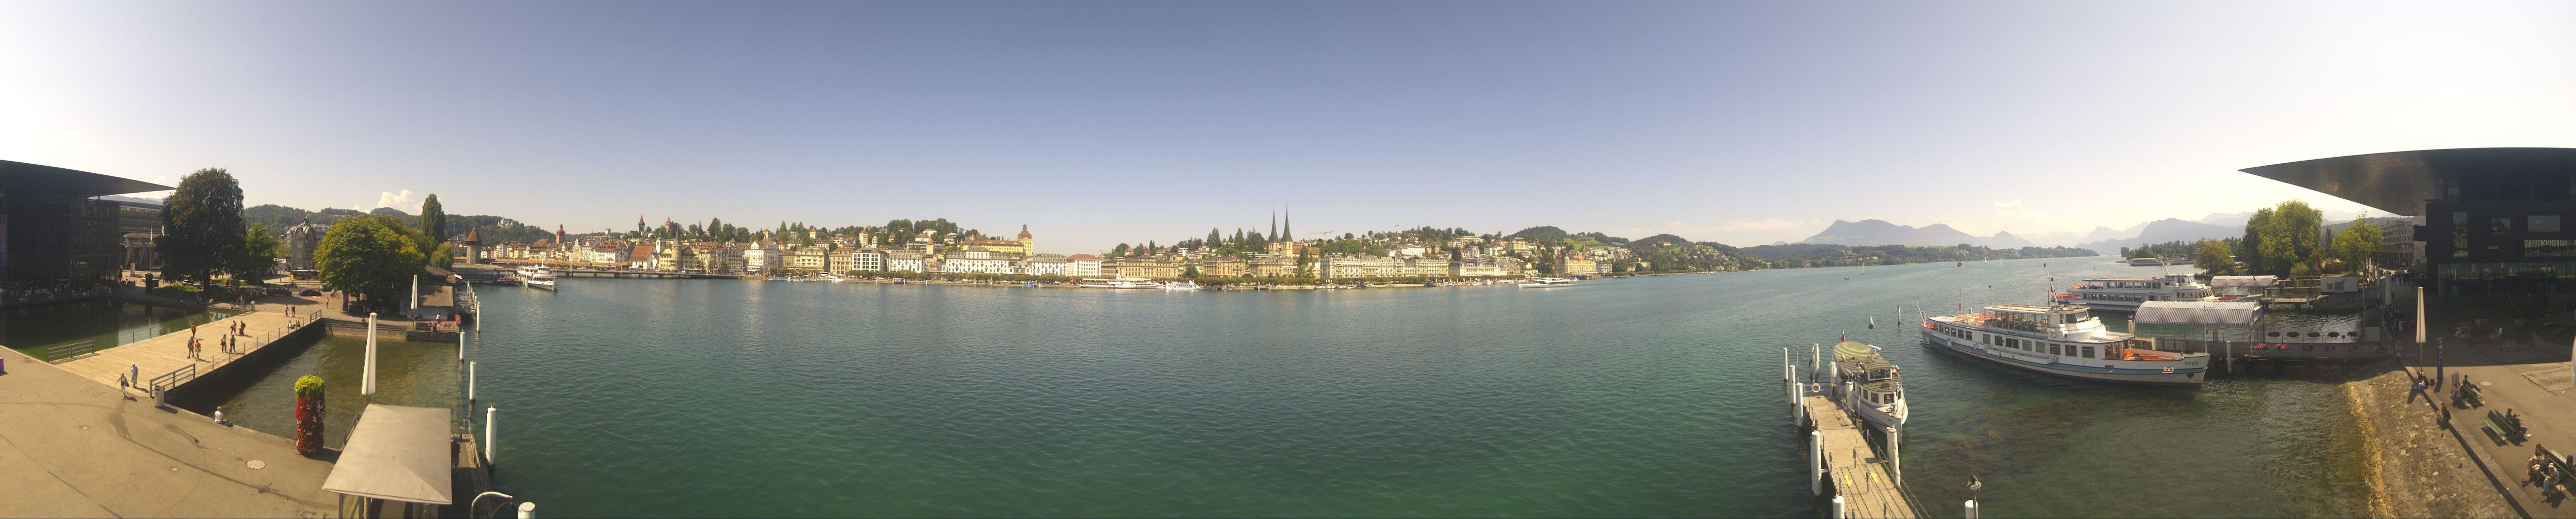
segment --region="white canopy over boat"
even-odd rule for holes
[[[2277,276],[2267,275],[2250,275],[2248,276],[2214,276],[2209,285],[2215,287],[2269,287],[2275,285],[2277,281]]]
[[[2254,301],[2148,301],[2142,303],[2133,319],[2137,324],[2174,324],[2249,326],[2262,317],[2263,309],[2261,303]],[[2258,276],[2268,278],[2272,276]]]

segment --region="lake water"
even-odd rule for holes
[[[1942,516],[1956,516],[1971,471],[1984,480],[1984,516],[2351,516],[2365,513],[2366,471],[2341,391],[2329,380],[2220,378],[2198,391],[2040,380],[1925,346],[1894,312],[2042,299],[2052,270],[2063,285],[2080,276],[2155,272],[2092,258],[1686,275],[1593,281],[1566,288],[1456,287],[1325,291],[1167,292],[771,282],[565,279],[562,292],[483,288],[486,322],[477,346],[482,403],[500,407],[497,485],[560,516],[1808,516],[1802,448],[1779,384],[1780,348],[1833,342],[1839,334],[1878,344],[1905,369],[1914,416],[1905,445],[1905,480]]]

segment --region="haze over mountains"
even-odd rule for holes
[[[2252,213],[2221,213],[2194,220],[2172,218],[2141,223],[2124,229],[2098,227],[2086,233],[2038,233],[2024,236],[2002,231],[1990,236],[1972,235],[1938,223],[1919,228],[1873,219],[1855,222],[1836,220],[1823,231],[1799,243],[1873,246],[1886,245],[1933,246],[1965,244],[1999,248],[2066,246],[2084,248],[2107,253],[2117,252],[2120,248],[2175,241],[2193,241],[2203,238],[2222,238],[2242,235],[2245,221]]]

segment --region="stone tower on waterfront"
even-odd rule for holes
[[[1033,234],[1028,230],[1028,226],[1024,224],[1021,231],[1017,234],[1016,239],[1022,246],[1021,255],[1035,255]]]

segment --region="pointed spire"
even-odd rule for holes
[[[1283,239],[1295,242],[1291,221],[1292,221],[1290,212],[1283,203],[1281,222],[1281,231]]]
[[[1272,217],[1271,228],[1269,235],[1269,241],[1278,241],[1279,237],[1278,213],[1277,204],[1275,203]]]

